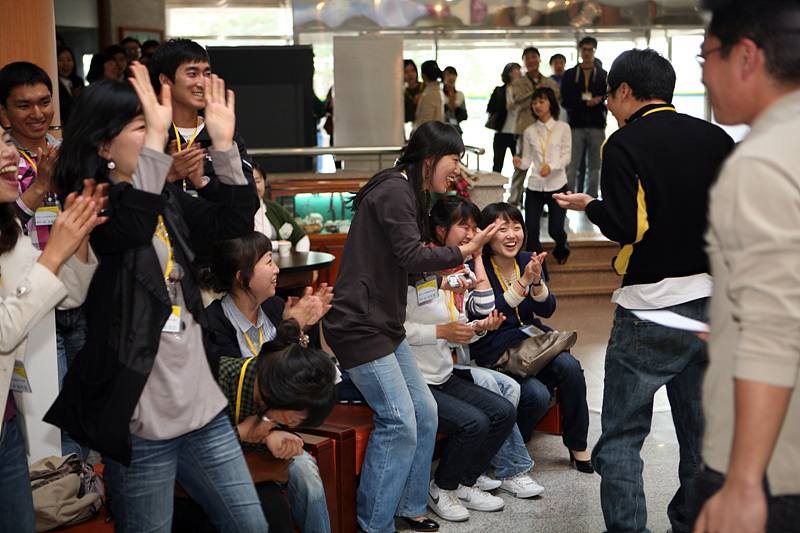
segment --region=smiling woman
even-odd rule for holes
[[[430,237],[427,223],[428,193],[445,191],[448,177],[458,175],[458,160],[465,150],[461,137],[454,127],[438,121],[427,121],[417,128],[394,168],[384,170],[373,176],[354,198],[352,207],[355,212],[339,268],[333,307],[323,320],[325,337],[341,364],[375,412],[375,429],[371,434],[363,464],[358,496],[357,521],[367,533],[394,531],[394,515],[402,516],[414,526],[431,531],[439,525],[426,519],[430,465],[437,426],[436,404],[420,372],[405,336],[404,323],[409,274],[451,269],[480,249],[494,231],[493,225],[464,245],[433,248],[421,245],[422,239]]]

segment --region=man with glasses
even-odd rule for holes
[[[607,110],[603,96],[606,91],[606,71],[595,62],[596,39],[592,37],[584,37],[579,44],[581,63],[565,72],[561,84],[563,106],[569,113],[569,122],[572,133],[572,158],[566,169],[569,190],[576,192],[585,192],[593,197],[597,197],[600,172],[600,153],[605,134]]]
[[[717,2],[698,59],[703,66],[703,81],[709,93],[716,120],[723,124],[749,124],[750,132],[725,163],[710,194],[708,251],[715,284],[711,302],[711,329],[709,341],[709,365],[703,388],[703,407],[707,423],[701,451],[705,466],[698,483],[698,508],[705,502],[695,527],[695,532],[797,532],[800,522],[800,358],[800,217],[800,169],[796,160],[800,134],[800,2],[796,0],[759,0]]]
[[[620,129],[610,136],[603,149],[602,174],[602,201],[582,193],[553,195],[562,207],[585,211],[606,237],[621,244],[621,251],[612,263],[616,272],[625,277],[611,299],[618,305],[606,354],[601,436],[592,453],[592,463],[601,478],[601,504],[607,529],[611,533],[648,532],[640,450],[651,428],[654,394],[665,384],[680,449],[679,488],[666,510],[674,533],[691,533],[690,505],[699,473],[699,451],[703,429],[701,383],[708,360],[705,343],[693,333],[658,324],[635,314],[633,310],[666,311],[706,322],[708,300],[713,288],[703,241],[709,189],[722,162],[733,148],[733,140],[719,127],[700,119],[677,113],[671,104],[676,78],[672,64],[652,49],[624,51],[614,62],[608,75],[608,108],[620,124]]]

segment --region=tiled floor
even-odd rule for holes
[[[471,512],[470,520],[462,523],[445,522],[429,510],[427,515],[439,521],[442,533],[590,533],[605,531],[599,496],[600,476],[580,473],[569,466],[567,451],[558,436],[537,433],[528,444],[528,449],[536,464],[530,475],[546,489],[542,496],[529,500],[519,500],[504,492],[494,491],[507,502],[505,510],[495,513]],[[614,307],[607,296],[586,298],[561,298],[555,316],[546,323],[557,330],[577,329],[580,339],[571,351],[583,366],[587,384],[587,399],[590,413],[589,446],[593,447],[600,434],[605,349],[612,324]],[[651,434],[645,442],[643,449],[645,491],[648,505],[648,528],[654,533],[664,533],[670,526],[666,513],[667,506],[678,486],[678,448],[665,391],[661,390],[656,396]],[[572,238],[601,238],[597,230],[582,213],[570,212],[568,222]],[[402,531],[406,525],[397,522],[398,530]],[[543,242],[550,239],[543,233]]]

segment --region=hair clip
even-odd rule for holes
[[[298,337],[288,337],[288,342],[298,344],[303,348],[307,348],[310,340],[308,334],[302,334]]]

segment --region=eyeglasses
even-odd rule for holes
[[[602,100],[603,102],[607,102],[608,98],[615,92],[618,87],[613,89],[609,88],[608,90],[603,96]]]
[[[720,52],[725,49],[730,47],[734,43],[726,45],[723,45],[708,51],[700,53],[696,55],[696,59],[699,65],[703,66],[710,55],[717,52]]]

